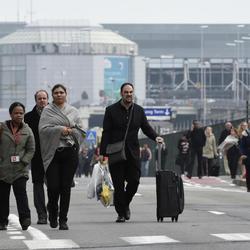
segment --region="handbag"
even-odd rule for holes
[[[109,164],[113,164],[126,160],[125,145],[125,140],[121,141],[119,141],[115,143],[107,145],[106,153],[108,154],[109,158]]]
[[[125,145],[126,138],[127,136],[128,130],[131,120],[134,106],[132,106],[131,111],[129,118],[129,119],[124,137],[125,138],[121,141],[115,142],[117,143],[108,144],[106,149],[106,153],[108,156],[108,160],[110,165],[112,165],[126,160]]]

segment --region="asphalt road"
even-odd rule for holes
[[[172,223],[170,218],[165,218],[163,222],[157,222],[156,215],[156,195],[154,178],[142,178],[138,192],[131,205],[131,219],[125,223],[115,223],[116,215],[113,207],[106,208],[99,202],[93,199],[87,199],[86,194],[89,178],[76,178],[76,187],[72,189],[72,196],[68,223],[70,230],[66,231],[61,231],[57,229],[52,229],[47,225],[36,225],[37,220],[32,198],[32,183],[28,184],[29,203],[32,210],[32,226],[26,231],[22,231],[19,225],[17,215],[14,197],[11,195],[11,209],[10,224],[7,231],[0,231],[0,249],[95,249],[110,249],[114,250],[135,249],[180,249],[184,250],[221,249],[230,249],[245,250],[250,248],[250,193],[246,192],[245,187],[235,186],[228,177],[205,177],[201,179],[194,178],[190,180],[184,179],[185,197],[185,210],[179,217],[179,221]]]

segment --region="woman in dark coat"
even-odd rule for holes
[[[23,121],[25,110],[24,104],[17,102],[10,104],[9,112],[11,119],[0,124],[1,129],[0,140],[0,212],[0,230],[7,230],[8,218],[10,209],[9,202],[11,188],[12,186],[15,195],[20,224],[23,230],[27,230],[31,223],[31,219],[26,188],[26,184],[29,177],[29,170],[28,166],[33,156],[35,149],[35,143],[32,131],[27,124],[26,125]]]

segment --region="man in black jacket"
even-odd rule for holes
[[[44,182],[45,173],[44,171],[43,162],[41,156],[40,147],[40,143],[38,130],[38,126],[40,118],[41,113],[43,109],[48,103],[48,93],[44,90],[40,90],[35,93],[35,98],[36,104],[34,108],[29,112],[25,114],[24,121],[29,125],[33,132],[35,139],[35,144],[36,148],[35,153],[31,162],[31,172],[32,176],[33,188],[34,204],[38,215],[38,219],[37,224],[47,224],[47,212],[45,203]]]
[[[131,111],[132,113],[132,117],[125,143],[126,160],[121,162],[109,165],[110,171],[115,191],[114,194],[114,203],[116,211],[118,215],[116,222],[123,222],[130,219],[130,210],[129,205],[138,189],[139,181],[141,173],[140,168],[140,153],[138,137],[138,132],[140,128],[146,136],[158,143],[163,143],[163,138],[157,135],[157,134],[150,125],[147,120],[146,116],[142,107],[133,102],[134,88],[132,83],[125,83],[120,87],[121,100],[107,107],[105,113],[103,123],[103,130],[100,151],[100,157],[107,156],[106,149],[108,144],[117,142],[123,140]],[[125,185],[125,180],[127,184]]]
[[[202,178],[202,154],[203,146],[204,146],[206,142],[206,138],[203,127],[202,129],[200,125],[200,124],[197,120],[194,120],[192,126],[191,130],[188,132],[187,137],[190,143],[190,161],[187,167],[187,176],[190,180],[191,179],[194,165],[195,159],[196,155],[197,157],[198,166],[197,169],[197,174],[199,178]]]

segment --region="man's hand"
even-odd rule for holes
[[[164,139],[162,137],[158,136],[157,136],[155,140],[156,142],[161,144],[164,143]]]

